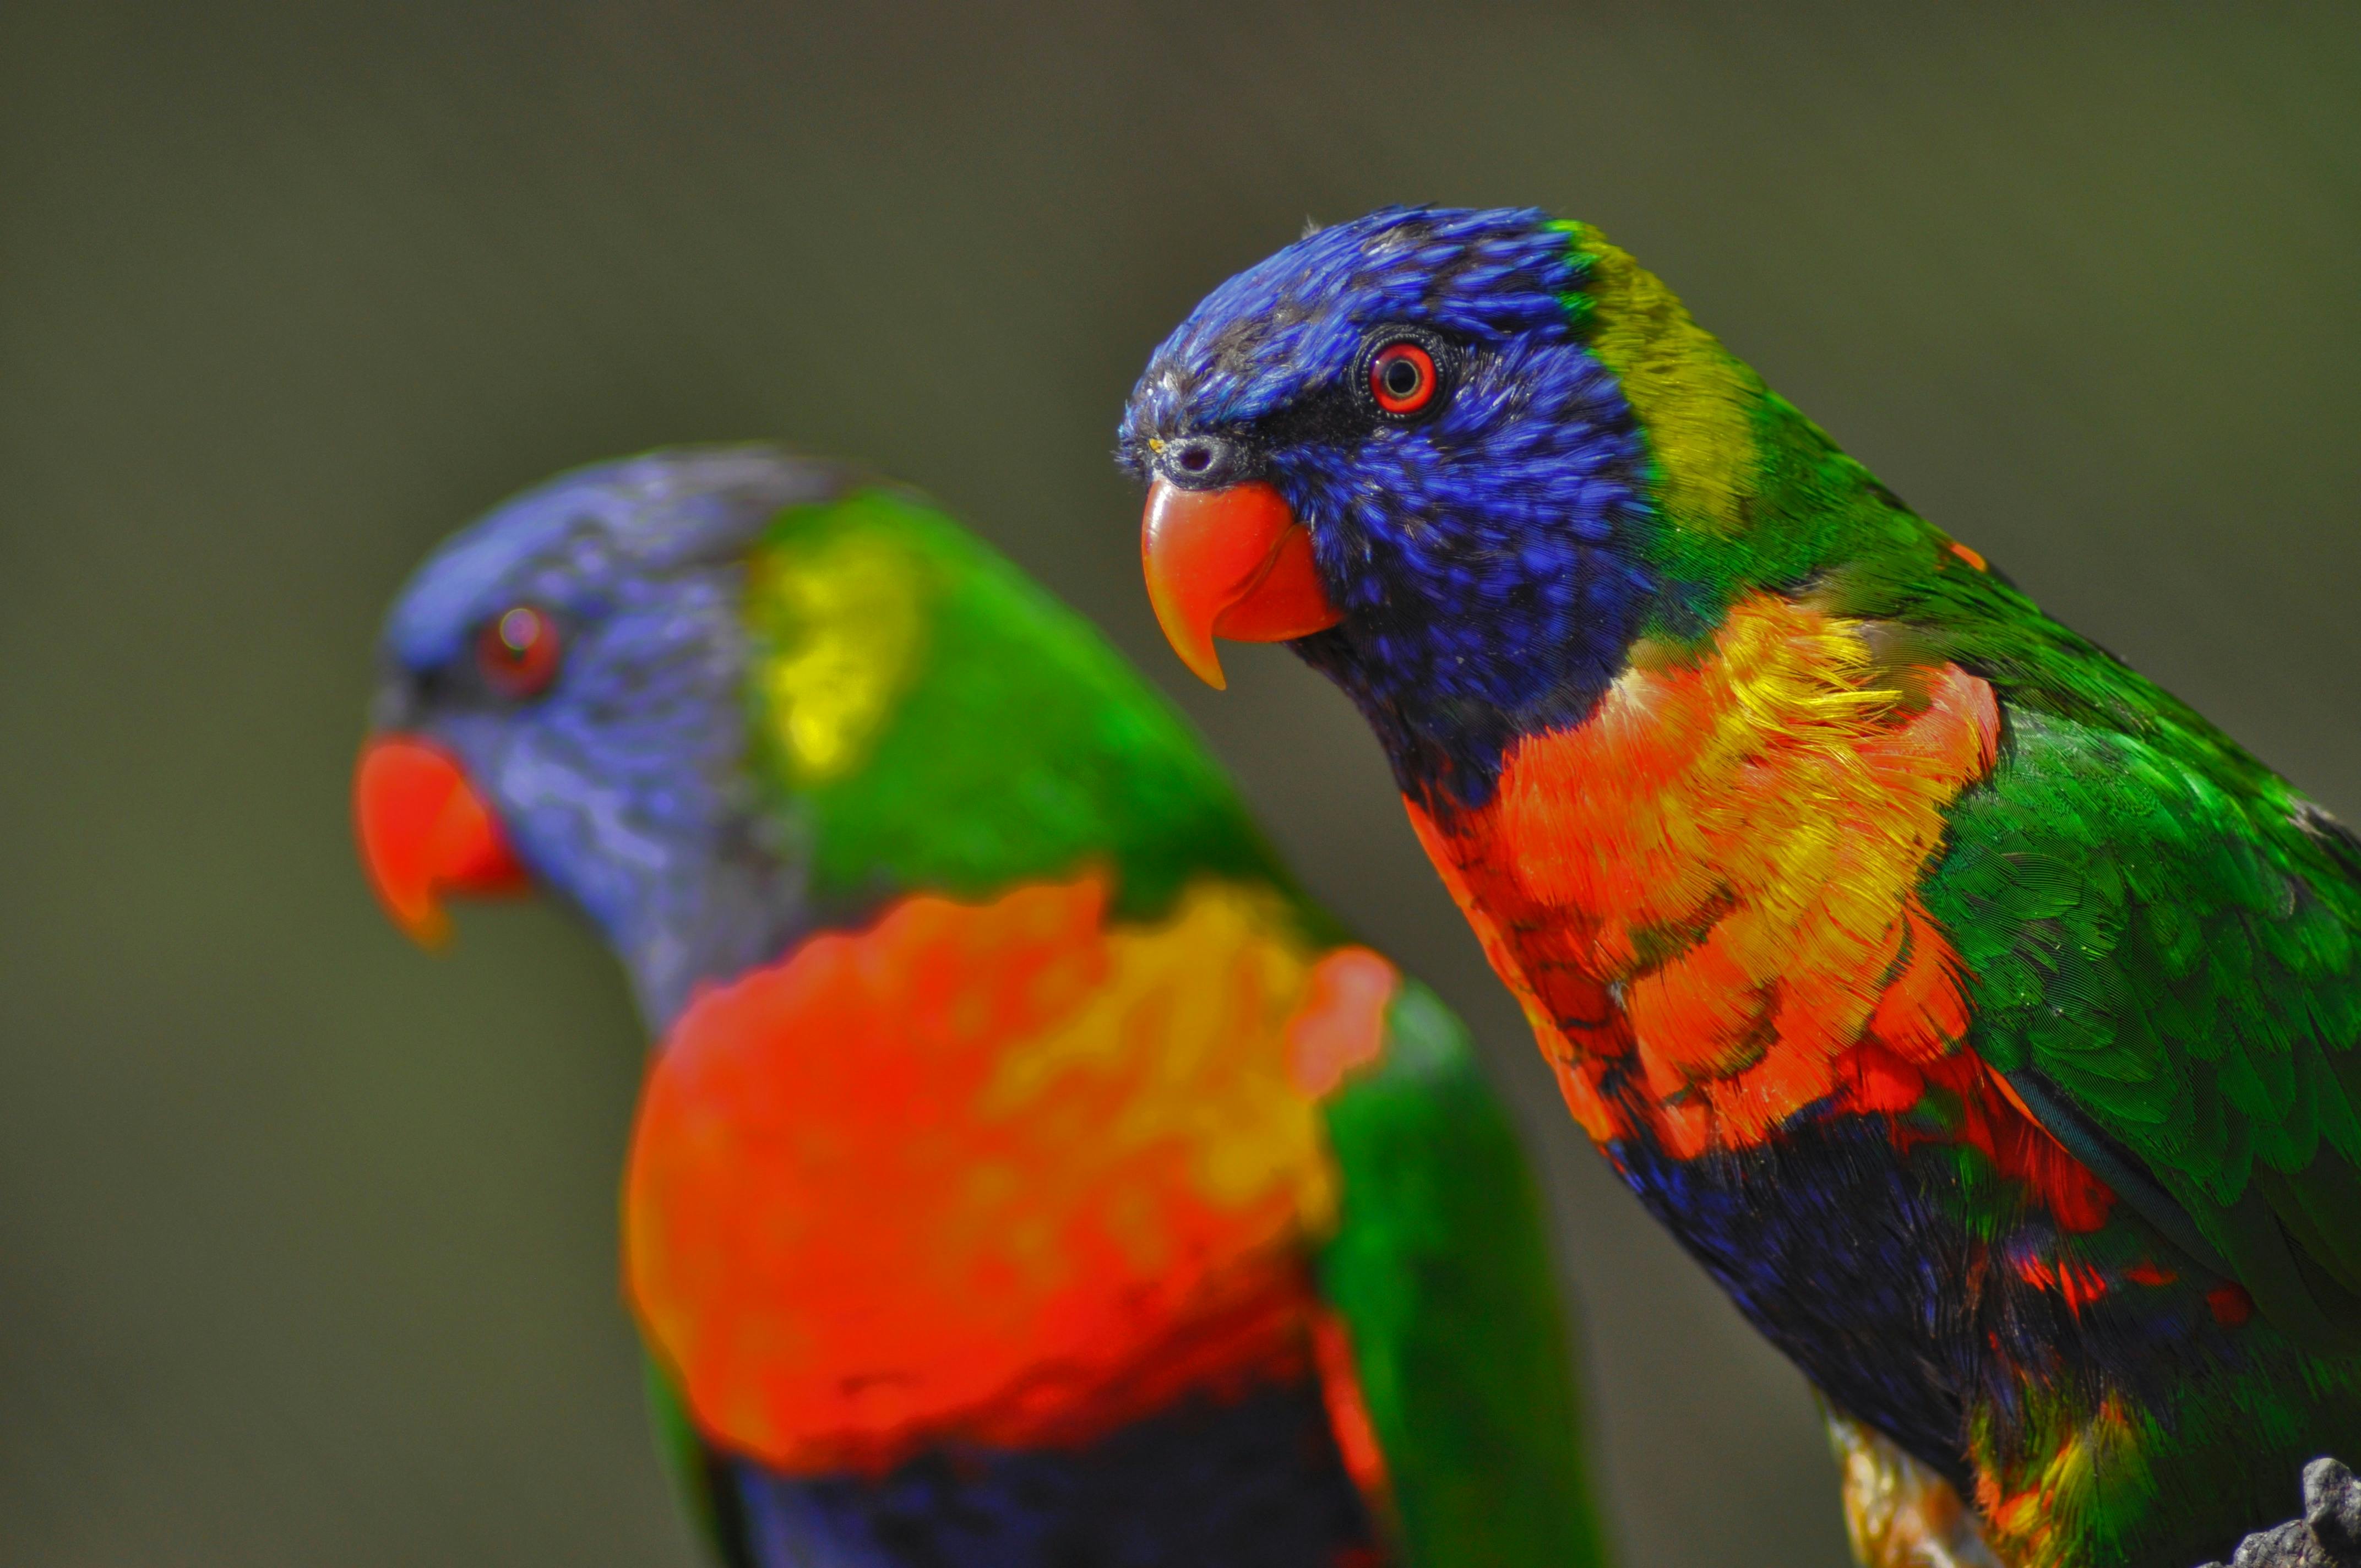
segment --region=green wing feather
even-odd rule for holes
[[[1319,1260],[1323,1292],[1349,1325],[1364,1396],[1388,1463],[1397,1519],[1411,1561],[1421,1568],[1527,1563],[1597,1568],[1607,1560],[1590,1493],[1567,1326],[1545,1242],[1545,1213],[1505,1113],[1481,1075],[1459,1021],[1426,988],[1409,981],[1392,1008],[1386,1058],[1379,1069],[1352,1080],[1328,1102],[1327,1130],[1345,1183],[1340,1230]]]
[[[1954,805],[1949,850],[1926,892],[1971,973],[1977,1049],[2027,1093],[2053,1132],[2102,1173],[2133,1161],[2118,1190],[2202,1262],[2235,1276],[2281,1328],[2322,1347],[2361,1348],[2361,850],[2351,835],[2186,707],[2043,617],[2004,584],[1959,572],[1946,591],[1982,614],[1951,622],[1949,652],[1993,677],[2004,698],[2004,740],[1993,775]]]

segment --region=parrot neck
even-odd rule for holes
[[[1448,416],[1482,422],[1467,432],[1438,426],[1454,446],[1374,441],[1337,461],[1314,446],[1277,466],[1276,482],[1310,524],[1322,571],[1345,618],[1336,627],[1294,642],[1300,655],[1339,685],[1362,710],[1386,748],[1405,795],[1442,811],[1481,806],[1493,794],[1503,756],[1521,736],[1582,723],[1625,665],[1631,644],[1658,610],[1663,579],[1649,565],[1648,450],[1631,407],[1595,355],[1573,342],[1532,338],[1511,344],[1475,368]]]
[[[801,872],[762,850],[749,834],[722,852],[704,857],[653,879],[631,914],[609,925],[609,940],[628,973],[637,1004],[652,1038],[661,1040],[700,989],[724,982],[781,956],[812,926]]]
[[[1427,641],[1382,633],[1365,641],[1343,626],[1294,642],[1296,653],[1339,685],[1367,719],[1385,751],[1404,798],[1444,820],[1487,806],[1499,786],[1504,760],[1522,737],[1578,727],[1587,719],[1616,677],[1615,666],[1589,647],[1519,644],[1520,658],[1511,662],[1534,688],[1519,700],[1503,701],[1477,687],[1492,685],[1490,670],[1459,668],[1452,680],[1431,680],[1433,647],[1405,648],[1406,642]]]

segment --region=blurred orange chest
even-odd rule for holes
[[[1276,899],[1259,890],[1202,883],[1154,926],[1108,925],[1104,885],[1092,878],[1023,888],[980,907],[913,897],[862,933],[818,937],[781,963],[702,996],[680,1020],[649,1072],[625,1193],[627,1285],[647,1336],[707,1434],[787,1470],[883,1469],[928,1442],[1016,1446],[1084,1441],[1196,1387],[1305,1372],[1312,1300],[1303,1249],[1333,1229],[1338,1193],[1321,1124],[1320,1097],[1349,1066],[1378,1055],[1393,971],[1365,949],[1310,950]]]

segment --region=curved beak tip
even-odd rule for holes
[[[1159,622],[1177,657],[1199,679],[1216,691],[1226,689],[1226,677],[1210,629],[1191,625],[1176,611],[1161,602],[1154,604]]]

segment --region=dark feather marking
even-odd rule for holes
[[[2070,1099],[2037,1069],[2026,1068],[2004,1073],[2007,1082],[2053,1137],[2177,1247],[2189,1262],[2225,1280],[2235,1276],[2228,1261],[2204,1239],[2193,1217],[2149,1173],[2144,1165],[2083,1114]]]

